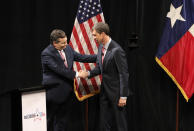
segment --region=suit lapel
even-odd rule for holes
[[[71,67],[70,56],[70,54],[68,49],[67,46],[64,50],[66,57],[68,67]]]
[[[102,49],[103,45],[101,44],[100,43],[99,50],[98,54],[99,60],[100,69],[102,70]]]
[[[56,48],[52,45],[50,45],[50,49],[52,53],[53,52],[58,59],[62,60],[60,55],[58,51],[56,50],[58,49],[54,49]]]
[[[111,40],[111,43],[110,43],[105,55],[103,62],[103,66],[104,68],[108,60],[110,55],[111,55],[113,45]]]
[[[56,49],[55,53],[58,59],[59,59],[63,61],[58,51]]]
[[[61,57],[57,49],[52,45],[50,45],[51,52],[52,51],[55,55],[57,59],[59,59],[63,64],[64,62]],[[65,53],[66,57],[66,60],[68,55],[66,55],[67,54],[69,54],[64,51],[66,50],[63,50]],[[69,68],[69,63],[68,66]],[[67,61],[68,63],[68,60]],[[66,67],[66,66],[65,65],[65,67]]]

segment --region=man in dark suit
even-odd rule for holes
[[[81,104],[76,101],[75,96],[73,96],[73,82],[75,77],[80,77],[82,76],[82,72],[76,72],[72,70],[74,61],[85,62],[95,62],[96,60],[96,55],[82,55],[76,52],[68,45],[67,44],[67,38],[65,32],[61,30],[57,29],[56,29],[51,32],[50,37],[50,45],[49,45],[42,51],[41,56],[43,76],[42,85],[48,88],[49,88],[46,93],[47,105],[47,130],[50,131],[72,131],[71,127],[67,127],[72,123],[68,123],[73,116],[72,114],[76,115],[76,112],[71,112],[77,110],[74,108],[80,108],[75,106],[79,104]],[[79,126],[77,130],[82,130]]]
[[[94,25],[92,33],[95,40],[100,44],[98,49],[97,60],[97,62],[96,60],[97,65],[94,69],[88,72],[85,72],[85,77],[89,76],[88,77],[90,78],[99,74],[102,74],[102,79],[100,95],[100,131],[128,131],[128,127],[126,109],[127,96],[129,95],[128,81],[129,75],[128,70],[128,66],[125,53],[123,49],[119,46],[120,45],[110,38],[109,33],[109,26],[105,23],[101,22],[103,23],[98,23]]]

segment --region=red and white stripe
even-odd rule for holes
[[[83,23],[79,24],[77,19],[76,17],[70,40],[70,46],[76,51],[82,54],[97,54],[98,50],[98,45],[95,41],[92,35],[92,29],[93,25],[99,22],[104,22],[104,17],[102,12],[101,14],[100,14],[89,19]],[[99,92],[100,88],[101,80],[101,76],[96,76],[96,77],[89,79],[81,79],[80,81],[76,79],[75,81],[76,85],[76,93],[79,100],[83,100]],[[83,63],[75,62],[73,67],[75,71],[84,70],[90,70],[94,68],[96,64],[92,63]]]

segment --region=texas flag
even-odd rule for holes
[[[170,9],[166,16],[167,21],[164,30],[158,49],[156,56],[156,61],[165,71],[171,78],[180,90],[187,102],[190,99],[194,93],[194,0],[173,0],[170,6]]]

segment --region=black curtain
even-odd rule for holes
[[[101,4],[106,22],[110,25],[112,39],[116,40],[124,49],[126,51],[128,60],[130,76],[130,89],[132,93],[128,99],[127,108],[128,106],[129,126],[131,131],[173,131],[176,127],[176,112],[177,88],[170,78],[167,75],[156,63],[154,59],[164,26],[167,12],[169,11],[171,0],[123,0],[119,1],[107,0],[101,0]],[[16,115],[20,110],[20,108],[14,109],[18,106],[20,106],[20,96],[15,94],[17,89],[30,87],[40,85],[42,80],[40,55],[42,50],[49,44],[49,36],[51,31],[55,28],[63,29],[67,34],[68,38],[70,38],[79,2],[79,0],[20,0],[16,1],[12,0],[10,1],[5,1],[1,5],[1,29],[2,33],[1,42],[1,50],[0,54],[1,62],[0,77],[0,129],[4,131],[13,131],[21,129],[21,126],[16,125],[19,124],[13,120],[20,115]],[[179,94],[179,131],[193,131],[194,127],[193,123],[194,119],[194,111],[193,96],[187,103],[180,92]],[[98,95],[97,95],[88,99],[89,105],[89,131],[93,131],[97,130],[96,126],[98,122],[99,111],[98,108]],[[134,38],[134,33],[138,40],[131,42]],[[135,47],[131,45],[135,43]],[[80,124],[84,124],[83,120]]]

